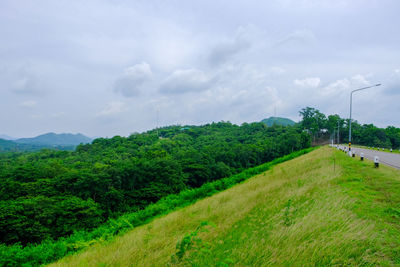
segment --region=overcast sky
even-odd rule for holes
[[[378,83],[383,86],[355,93],[353,103],[353,117],[362,123],[373,123],[381,127],[392,125],[400,128],[400,1],[394,0],[316,0],[224,1],[153,0],[134,1],[100,0],[71,1],[53,0],[43,1],[1,0],[0,5],[0,133],[18,137],[29,137],[48,132],[82,133],[89,136],[127,135],[157,127],[175,124],[202,124],[224,120],[238,123],[258,121],[275,114],[298,121],[300,109],[311,105],[326,114],[338,114],[343,117],[349,117],[349,94],[351,90]]]

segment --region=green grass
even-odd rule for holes
[[[387,266],[400,265],[400,171],[385,166],[375,169],[370,161],[361,161],[347,156],[335,149],[324,147],[308,154],[278,165],[269,170],[225,191],[199,201],[192,205],[159,218],[145,225],[139,227],[107,243],[99,243],[78,254],[66,257],[52,266],[245,266],[283,265],[287,266],[312,265],[324,266],[337,265],[376,265]]]

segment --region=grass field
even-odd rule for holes
[[[134,229],[108,243],[95,245],[80,253],[64,258],[51,266],[251,266],[274,265],[375,265],[390,266],[400,264],[400,171],[385,166],[375,169],[370,161],[361,162],[329,147],[324,147],[290,161],[277,165],[270,170],[254,177],[239,185]]]

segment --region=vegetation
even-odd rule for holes
[[[99,138],[88,144],[81,144],[73,151],[58,151],[45,149],[30,153],[0,153],[0,265],[17,266],[25,264],[36,265],[50,262],[94,244],[111,239],[115,236],[165,214],[230,187],[268,169],[273,165],[307,152],[312,137],[322,139],[334,135],[337,123],[345,128],[345,121],[337,115],[326,116],[317,110],[307,107],[301,111],[302,122],[286,127],[275,124],[269,128],[265,123],[245,123],[240,126],[226,122],[214,123],[201,126],[172,126],[156,129],[140,134],[136,133],[126,138],[116,136],[110,139]],[[354,139],[360,142],[385,142],[394,147],[400,143],[400,129],[393,127],[381,129],[366,125],[361,126],[354,122]],[[186,261],[187,249],[196,248],[198,254],[208,250],[208,241],[200,242],[203,232],[199,229],[189,233],[187,238],[182,239],[180,245],[181,251],[174,254],[175,263],[184,262],[196,265],[197,260]],[[293,208],[297,207],[295,200],[289,197],[284,204],[283,220],[286,227],[291,227],[295,222]],[[62,137],[53,135],[49,137],[54,143]],[[381,133],[376,140],[369,137],[377,132]],[[378,129],[368,133],[371,127]],[[279,158],[290,153],[287,157]]]
[[[331,115],[327,116],[314,108],[306,107],[300,111],[300,116],[302,116],[301,127],[311,133],[314,138],[315,139],[322,137],[334,139],[337,143],[337,135],[339,130],[339,143],[343,143],[348,142],[349,125],[347,120],[342,118],[338,115]],[[352,121],[352,143],[366,146],[393,149],[400,149],[400,129],[393,126],[390,126],[384,129],[376,127],[372,124],[365,124],[361,125],[356,121]]]
[[[19,152],[32,152],[39,151],[43,149],[48,149],[50,148],[56,150],[64,150],[71,151],[75,149],[75,146],[53,146],[37,144],[20,143],[16,143],[15,141],[0,139],[0,154],[5,153],[9,153],[14,152],[12,153]]]
[[[248,169],[238,174],[205,184],[199,188],[186,190],[181,192],[177,195],[172,194],[162,199],[156,203],[148,206],[143,210],[126,214],[116,219],[109,219],[106,223],[91,231],[78,231],[66,238],[61,238],[56,241],[52,240],[47,240],[38,245],[31,244],[24,247],[19,244],[11,245],[13,246],[0,245],[0,266],[5,266],[38,265],[48,263],[97,243],[102,243],[108,240],[112,240],[115,235],[123,233],[133,228],[144,224],[159,216],[167,214],[176,209],[187,206],[198,200],[212,195],[217,192],[222,191],[255,175],[263,172],[269,169],[276,164],[292,159],[313,150],[313,148],[309,148],[301,151],[291,153],[291,154],[253,168]],[[194,240],[192,238],[188,244],[186,241],[181,245],[182,251],[178,255],[184,252]],[[197,241],[196,245],[201,245]]]
[[[400,222],[400,171],[383,165],[378,169],[373,168],[372,162],[353,159],[331,148],[324,147],[290,161],[277,165],[268,171],[248,180],[244,183],[200,201],[192,205],[159,218],[145,225],[138,227],[108,243],[98,244],[78,254],[69,256],[54,264],[54,266],[127,266],[133,262],[138,266],[262,266],[267,265],[290,266],[307,265],[328,266],[333,265],[392,266],[400,264]],[[201,231],[205,226],[208,231]]]
[[[127,138],[117,136],[111,139],[96,139],[92,144],[80,145],[74,152],[45,150],[36,153],[12,154],[0,154],[0,234],[1,242],[8,245],[17,244],[11,249],[24,250],[24,246],[37,248],[36,244],[54,243],[55,240],[72,235],[73,244],[76,240],[90,240],[104,236],[101,229],[93,235],[88,234],[100,224],[108,220],[109,224],[113,224],[113,219],[127,212],[144,211],[134,217],[128,226],[140,224],[153,216],[160,215],[159,208],[146,207],[164,197],[192,188],[197,188],[206,183],[219,180],[297,150],[308,147],[310,143],[309,136],[296,127],[268,127],[261,123],[245,124],[240,126],[222,122],[198,127],[190,126],[185,127],[173,126],[154,130],[141,134],[134,134]],[[34,257],[55,258],[52,253],[61,254],[75,250],[68,247],[71,243],[62,241],[63,251],[52,252]],[[124,226],[113,226],[107,235],[118,233]],[[3,246],[6,255],[10,250]],[[163,211],[171,209],[167,204]]]
[[[5,140],[0,138],[0,152],[29,152],[38,151],[42,149],[46,149],[63,150],[71,151],[75,149],[77,145],[89,143],[93,140],[81,134],[62,134],[48,133],[32,138],[22,138],[14,140]]]
[[[76,146],[76,145],[89,143],[93,140],[92,139],[81,134],[67,134],[63,133],[63,134],[48,133],[32,138],[24,138],[16,139],[15,142],[20,143],[33,144],[46,145],[57,146],[55,145],[68,146]]]
[[[266,124],[268,126],[278,125],[283,126],[291,126],[295,125],[295,122],[287,118],[275,117],[270,117],[266,119],[263,119],[261,122]]]
[[[278,127],[268,128],[262,123],[245,124],[240,127],[229,123],[217,123],[209,125],[182,130],[182,127],[175,126],[151,131],[143,134],[134,134],[127,138],[117,136],[111,139],[95,139],[92,144],[81,145],[73,152],[45,150],[37,153],[5,156],[0,161],[0,241],[7,244],[19,242],[23,245],[40,242],[46,239],[56,239],[82,229],[91,229],[111,217],[115,217],[125,212],[139,210],[170,194],[174,194],[188,188],[196,188],[207,182],[217,180],[272,160],[278,157],[309,146],[309,137],[298,129]]]

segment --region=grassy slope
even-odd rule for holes
[[[198,202],[193,205],[167,215],[135,229],[107,244],[96,245],[81,253],[67,257],[53,265],[58,266],[152,266],[183,265],[206,266],[212,265],[231,266],[252,266],[273,264],[286,265],[316,264],[320,265],[343,264],[374,264],[387,265],[400,264],[400,181],[400,171],[384,166],[374,170],[371,162],[360,162],[328,147],[324,147],[308,154],[276,166],[270,170],[230,189]],[[208,232],[200,232],[197,237],[200,249],[192,248],[187,250],[181,260],[175,260],[170,257],[177,252],[176,245],[185,235],[192,233],[204,220],[216,226],[206,226]],[[334,159],[336,163],[335,172],[333,166]]]

